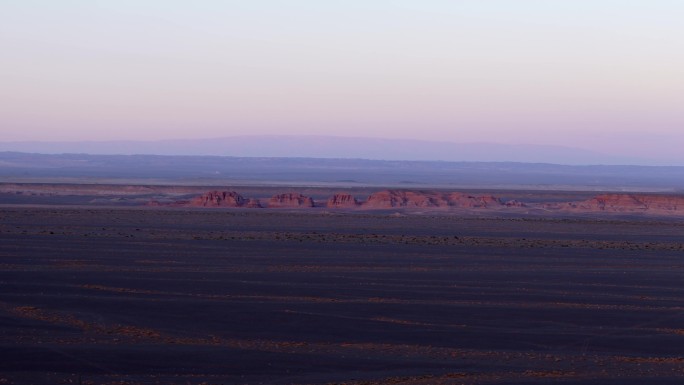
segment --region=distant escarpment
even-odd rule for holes
[[[287,193],[275,195],[269,199],[268,204],[268,208],[309,208],[314,207],[314,202],[312,198],[296,193]]]
[[[684,212],[684,197],[680,196],[675,196],[648,194],[602,194],[581,202],[571,202],[561,206],[561,208],[569,209],[575,211],[591,211],[614,212],[648,212],[661,213]]]
[[[254,198],[246,198],[234,191],[211,191],[186,201],[177,201],[170,203],[161,203],[157,201],[149,201],[148,206],[173,206],[219,208],[274,208],[307,209],[317,207],[324,207],[332,209],[363,210],[410,209],[419,210],[448,210],[452,209],[475,210],[514,210],[524,208],[526,213],[566,212],[571,213],[639,213],[673,215],[684,215],[684,196],[651,194],[630,194],[622,193],[602,194],[583,201],[556,203],[527,203],[516,200],[505,201],[492,195],[476,195],[459,192],[408,190],[385,190],[371,193],[365,201],[359,201],[350,193],[338,193],[316,204],[313,198],[294,192],[279,194],[261,200]]]

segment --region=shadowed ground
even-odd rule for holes
[[[491,383],[680,384],[684,378],[684,223],[678,221],[470,217],[227,211],[72,208],[2,208],[0,214],[0,383],[167,384],[340,384],[487,384]]]

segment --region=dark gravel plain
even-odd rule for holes
[[[180,209],[89,207],[0,207],[0,384],[548,384],[684,384],[684,220],[662,218],[590,217],[564,218],[530,217],[479,217],[475,215],[414,215],[410,212],[367,213]]]

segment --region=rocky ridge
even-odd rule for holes
[[[319,207],[342,209],[381,210],[386,209],[449,209],[453,208],[468,209],[535,209],[562,212],[602,212],[629,213],[684,214],[684,196],[649,194],[632,194],[622,193],[602,194],[583,201],[559,203],[527,203],[516,200],[504,201],[500,198],[490,195],[472,195],[467,193],[417,190],[385,190],[371,193],[365,201],[360,201],[350,193],[336,193],[324,201],[316,202],[313,198],[293,192],[274,195],[264,202],[254,198],[246,198],[234,191],[211,191],[187,201],[178,201],[168,205],[177,206],[198,207],[255,208],[284,208],[301,209]],[[150,205],[164,205],[154,201]]]
[[[447,207],[476,208],[499,207],[503,205],[500,199],[492,196],[474,196],[457,192],[447,193],[424,191],[386,190],[371,194],[367,200],[362,205],[368,208],[392,208],[396,207],[413,208],[430,208]]]
[[[309,208],[314,207],[314,203],[313,199],[307,196],[297,193],[285,193],[272,196],[268,202],[268,208]]]
[[[210,191],[191,200],[188,205],[190,206],[205,207],[242,207],[247,201],[244,197],[237,193],[232,191]]]
[[[647,211],[658,212],[669,212],[684,211],[684,197],[680,196],[675,196],[648,194],[602,194],[581,202],[574,202],[568,203],[566,208],[573,210],[586,211],[627,212],[643,212]]]
[[[353,195],[346,193],[337,193],[328,199],[326,203],[326,207],[335,208],[351,208],[359,206],[359,202]]]

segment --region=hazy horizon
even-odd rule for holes
[[[36,141],[0,142],[0,151],[45,154],[137,155],[171,155],[286,158],[389,160],[465,162],[503,162],[542,163],[564,165],[632,165],[655,166],[684,166],[684,162],[669,162],[656,159],[612,155],[573,147],[548,145],[511,145],[482,142],[461,143],[457,142],[355,137],[343,137],[320,135],[245,135],[236,136],[181,140],[177,139],[129,141]]]
[[[590,2],[512,1],[351,1],[337,3],[300,0],[289,2],[266,0],[255,2],[211,1],[192,3],[175,1],[59,2],[39,0],[0,3],[0,49],[3,67],[0,109],[1,142],[43,141],[47,142],[184,140],[248,135],[327,136],[434,141],[449,143],[485,143],[502,146],[557,146],[601,154],[608,159],[630,159],[658,164],[684,165],[684,109],[684,55],[680,49],[684,34],[684,3],[670,0],[638,1],[599,0]]]

